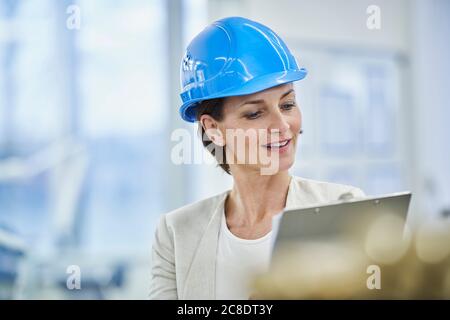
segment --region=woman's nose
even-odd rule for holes
[[[289,130],[290,126],[286,118],[280,111],[275,111],[277,112],[274,112],[271,118],[271,123],[269,127],[269,131],[272,132],[279,132],[281,136],[282,135]]]

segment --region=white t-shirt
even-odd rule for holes
[[[231,233],[226,224],[225,214],[222,213],[221,225],[220,229],[216,262],[216,299],[223,300],[237,299],[242,300],[249,299],[252,293],[250,286],[252,278],[259,273],[266,272],[269,266],[270,260],[271,240],[272,230],[261,238],[250,240],[240,238]]]

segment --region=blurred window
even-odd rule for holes
[[[161,184],[164,172],[165,146],[167,142],[168,101],[166,5],[164,0],[109,1],[103,0],[81,0],[73,3],[48,0],[32,1],[0,0],[0,160],[0,205],[0,223],[10,226],[41,250],[43,242],[67,241],[93,252],[106,251],[148,252],[152,239],[155,222],[163,208]],[[76,142],[61,149],[69,159],[75,146],[81,146],[87,157],[87,168],[74,161],[59,160],[58,150],[49,152],[54,144],[65,144],[67,137]],[[80,11],[80,28],[71,30],[65,25],[72,12],[67,11],[68,5],[76,5]],[[13,177],[12,167],[4,166],[14,158],[14,165],[26,169]],[[57,230],[60,225],[67,227],[69,222],[69,230]],[[67,237],[58,239],[59,233]]]
[[[309,73],[306,79],[296,83],[298,101],[302,112],[304,134],[300,137],[296,164],[293,171],[296,175],[333,182],[350,184],[360,187],[368,194],[375,194],[399,191],[406,187],[406,171],[400,164],[406,162],[405,138],[402,134],[405,130],[401,115],[402,102],[401,81],[402,68],[401,57],[388,53],[380,54],[361,51],[311,48],[306,47],[294,48],[300,58],[300,63],[308,69]]]

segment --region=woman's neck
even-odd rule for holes
[[[271,222],[272,217],[283,210],[286,204],[286,200],[291,177],[287,171],[283,171],[273,175],[261,175],[258,171],[241,173],[242,172],[233,172],[234,184],[226,202],[226,212],[227,222],[236,227],[252,227],[259,224]]]

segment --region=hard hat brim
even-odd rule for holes
[[[300,80],[306,77],[308,71],[304,68],[297,70],[292,70],[274,73],[252,79],[241,85],[239,87],[231,88],[213,95],[191,100],[185,103],[181,106],[179,112],[184,121],[192,122],[196,122],[196,115],[195,108],[199,102],[212,99],[244,95],[251,94],[271,88],[280,85]]]

